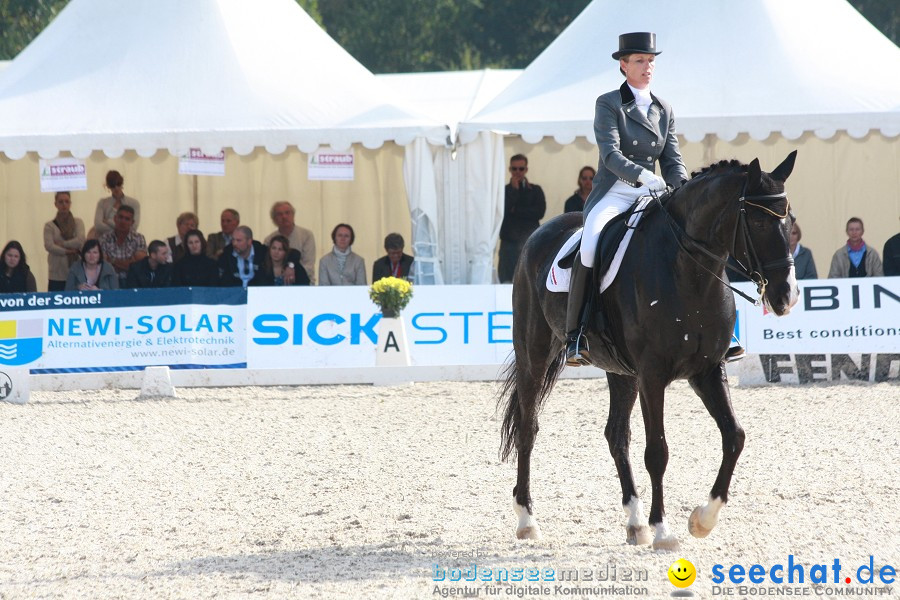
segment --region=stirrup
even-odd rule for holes
[[[745,358],[745,350],[741,345],[737,345],[729,348],[725,355],[724,360],[726,362],[735,362]]]
[[[591,364],[589,352],[589,345],[586,337],[580,329],[567,337],[566,350],[566,365],[576,367],[583,366],[587,366]]]

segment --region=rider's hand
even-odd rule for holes
[[[666,189],[667,185],[665,180],[646,169],[644,169],[638,177],[639,182],[648,187],[649,190],[654,191],[662,191]]]

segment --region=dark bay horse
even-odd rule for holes
[[[783,185],[793,169],[796,152],[792,152],[772,173],[762,172],[757,159],[746,165],[723,161],[699,173],[644,218],[634,233],[615,282],[599,297],[608,322],[607,339],[621,358],[617,361],[597,333],[587,331],[592,363],[606,371],[611,401],[605,435],[620,478],[628,544],[648,544],[652,538],[635,486],[629,458],[630,416],[638,395],[646,433],[645,464],[651,478],[652,498],[649,520],[655,549],[678,549],[678,540],[666,524],[663,500],[663,478],[669,455],[663,426],[665,389],[675,379],[687,379],[717,424],[722,436],[723,460],[707,501],[691,513],[688,530],[696,537],[706,537],[715,525],[721,508],[727,501],[730,482],[745,436],[732,407],[723,359],[731,341],[736,315],[732,292],[725,284],[724,266],[729,253],[746,266],[769,310],[780,316],[787,313],[799,297],[788,241],[793,219]],[[558,250],[573,231],[582,225],[581,213],[568,213],[546,222],[527,240],[513,279],[513,360],[507,367],[507,379],[499,400],[503,410],[501,458],[518,453],[517,482],[513,491],[519,538],[540,538],[530,493],[530,459],[538,428],[538,414],[563,367],[567,294],[547,291],[545,281]]]

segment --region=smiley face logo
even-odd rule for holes
[[[673,585],[679,588],[685,588],[689,586],[695,581],[696,575],[696,569],[692,563],[684,559],[679,559],[670,566],[667,573],[670,581]]]

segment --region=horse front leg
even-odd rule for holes
[[[663,491],[663,479],[668,460],[668,446],[665,438],[664,417],[664,401],[665,381],[640,380],[640,397],[646,437],[645,464],[651,479],[652,497],[649,524],[654,530],[653,549],[674,551],[679,549],[679,542],[669,528],[665,518]]]
[[[706,374],[693,377],[689,381],[694,390],[702,400],[709,413],[714,419],[721,433],[723,454],[719,471],[707,501],[693,510],[688,523],[689,533],[698,538],[706,537],[717,523],[719,511],[728,502],[728,492],[732,476],[739,456],[744,446],[745,432],[738,422],[731,403],[728,383],[724,365],[720,363]]]
[[[631,436],[630,419],[638,392],[637,381],[634,377],[607,373],[607,379],[610,396],[610,408],[605,433],[611,455],[616,467],[622,490],[622,502],[626,517],[626,543],[633,545],[644,545],[650,543],[651,537],[642,503],[638,496],[630,463],[630,454],[629,449]]]

